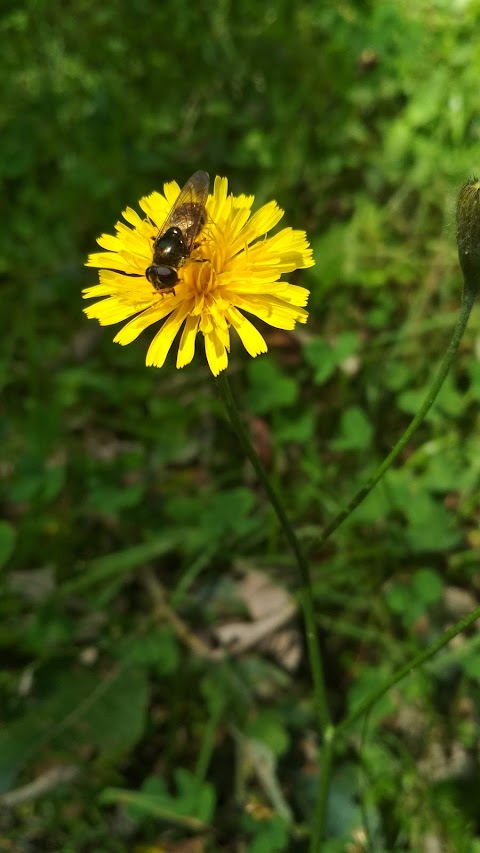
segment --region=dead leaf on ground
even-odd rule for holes
[[[290,671],[296,668],[301,658],[302,648],[300,634],[296,627],[283,628],[296,613],[297,604],[285,589],[272,581],[265,573],[256,570],[247,573],[238,584],[238,593],[253,621],[232,621],[216,628],[214,633],[219,643],[228,649],[231,654],[239,654],[254,647],[260,647],[262,652],[271,654],[280,664]]]

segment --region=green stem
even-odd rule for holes
[[[325,526],[318,543],[323,544],[364,500],[383,476],[406,445],[425,418],[434,402],[446,378],[454,359],[461,341],[475,300],[475,290],[465,287],[457,321],[449,346],[435,378],[419,410],[391,451],[372,476],[357,492],[346,506]]]
[[[195,774],[196,780],[204,784],[207,774],[209,765],[214,751],[215,743],[215,736],[224,707],[224,703],[219,693],[218,695],[211,697],[211,710],[210,715],[204,730],[199,753],[196,764]]]
[[[273,506],[298,565],[302,583],[300,592],[314,691],[315,704],[323,740],[317,801],[313,821],[310,849],[310,853],[320,853],[323,834],[333,755],[339,734],[372,707],[382,696],[410,672],[430,658],[454,636],[465,628],[480,615],[480,608],[456,624],[437,641],[390,677],[386,683],[363,701],[356,710],[335,727],[331,723],[316,629],[313,593],[308,564],[281,502],[272,486],[243,425],[226,376],[222,373],[216,382],[231,422],[249,459]],[[447,376],[459,347],[476,297],[476,289],[468,285],[466,280],[458,319],[447,352],[419,410],[392,450],[370,478],[353,497],[346,507],[337,514],[326,526],[320,538],[320,543],[324,543],[362,502],[384,475],[426,417],[438,394]]]
[[[324,832],[324,826],[330,786],[331,773],[334,751],[336,741],[335,737],[336,733],[333,725],[331,725],[324,731],[324,739],[320,757],[320,769],[318,787],[316,794],[316,801],[313,815],[310,845],[309,849],[310,853],[320,853]]]
[[[319,539],[323,544],[367,496],[384,475],[423,421],[434,402],[443,384],[455,357],[467,325],[476,296],[477,290],[466,276],[459,316],[447,351],[431,386],[419,410],[392,450],[381,464],[373,475],[353,497],[347,506],[328,523]],[[316,812],[314,818],[311,853],[319,852],[330,776],[330,764],[339,735],[356,720],[367,713],[377,701],[408,674],[433,656],[455,636],[471,624],[480,614],[480,607],[458,622],[439,639],[425,650],[417,655],[389,678],[382,687],[370,694],[355,710],[336,726],[330,726],[325,736],[323,759],[328,765],[322,768],[319,786],[317,809],[320,815]]]
[[[368,696],[345,718],[335,727],[334,733],[335,739],[356,720],[369,711],[376,702],[411,672],[423,664],[432,657],[452,639],[464,630],[480,617],[480,606],[453,625],[437,640],[417,655],[389,677],[383,685]]]
[[[325,684],[323,667],[317,634],[313,593],[309,567],[294,530],[288,518],[282,503],[271,483],[243,424],[226,375],[222,373],[217,379],[217,386],[231,423],[237,434],[245,454],[250,461],[271,502],[298,566],[301,580],[301,586],[299,595],[303,613],[310,666],[313,684],[315,708],[318,718],[320,735],[323,743],[320,760],[320,783],[313,824],[310,849],[311,853],[319,853],[323,834],[332,760],[333,741],[330,735],[332,728]]]
[[[243,424],[226,375],[222,373],[217,379],[218,388],[232,425],[238,436],[244,452],[251,463],[271,502],[297,563],[301,579],[300,599],[304,617],[308,650],[314,688],[315,702],[322,732],[330,723],[330,716],[325,688],[322,663],[318,644],[315,617],[315,611],[309,566],[304,556],[295,532],[288,518],[282,503],[272,485]]]

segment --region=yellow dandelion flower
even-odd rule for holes
[[[97,241],[104,251],[90,255],[86,265],[99,268],[99,282],[83,291],[84,298],[106,297],[84,309],[87,316],[106,326],[132,318],[113,339],[123,345],[130,343],[151,324],[164,320],[148,348],[146,365],[158,367],[163,365],[174,340],[182,327],[176,365],[180,369],[193,360],[198,331],[204,335],[206,356],[212,373],[216,376],[227,367],[231,328],[235,329],[248,353],[254,357],[267,351],[265,339],[244,314],[254,315],[273,327],[292,330],[297,322],[305,323],[308,315],[305,309],[309,294],[305,288],[280,280],[281,275],[314,265],[311,250],[304,231],[285,228],[272,236],[266,236],[285,214],[273,200],[252,214],[253,196],[228,194],[227,178],[216,177],[212,194],[207,196],[208,176],[201,172],[195,174],[181,191],[176,182],[165,183],[163,195],[156,191],[138,202],[146,219],[128,207],[122,214],[127,224],[120,222],[115,225],[116,235],[102,235]],[[205,182],[205,198],[184,204],[186,190],[199,178]],[[184,223],[184,230],[168,232],[166,250],[161,236],[178,221]],[[182,252],[167,254],[175,246],[179,239]],[[171,218],[172,209],[178,211],[174,222]],[[184,217],[189,205],[192,218]]]

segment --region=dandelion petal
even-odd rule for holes
[[[178,332],[188,313],[188,309],[182,304],[170,315],[152,341],[147,352],[146,361],[147,366],[161,367],[164,363],[174,339]]]
[[[176,364],[177,368],[181,368],[192,361],[195,351],[195,344],[200,318],[191,315],[186,318],[185,325],[181,336]]]
[[[253,357],[263,353],[267,352],[267,345],[263,337],[253,324],[237,310],[229,311],[229,317],[233,326],[237,332],[247,352]]]

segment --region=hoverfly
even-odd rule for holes
[[[209,174],[204,171],[197,171],[184,185],[178,197],[153,242],[153,256],[152,263],[145,271],[146,278],[152,283],[156,290],[165,292],[174,291],[174,287],[178,280],[178,270],[190,256],[195,246],[195,240],[206,221],[206,214],[205,209],[209,187]]]

